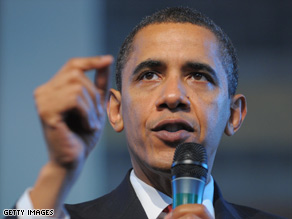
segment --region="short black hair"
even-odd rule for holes
[[[224,31],[209,18],[200,12],[191,8],[185,7],[174,7],[164,9],[144,18],[130,33],[126,38],[123,43],[120,49],[117,60],[116,67],[116,85],[118,90],[121,91],[122,77],[122,72],[125,65],[128,60],[129,56],[132,51],[132,45],[135,35],[143,28],[147,26],[152,24],[169,23],[189,23],[207,28],[209,30],[216,36],[219,43],[219,47],[221,55],[221,61],[228,78],[228,91],[231,96],[235,94],[237,88],[238,82],[238,61],[235,49],[230,39]]]

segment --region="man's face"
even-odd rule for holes
[[[228,93],[228,80],[220,59],[217,39],[211,31],[199,26],[187,23],[161,23],[147,26],[138,32],[134,39],[132,51],[122,73],[122,83],[121,112],[123,123],[134,168],[170,169],[175,149],[178,144],[184,142],[193,142],[201,144],[206,148],[210,167],[212,166],[217,148],[230,114],[230,99]]]

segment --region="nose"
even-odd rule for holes
[[[181,81],[181,79],[177,77],[173,77],[166,80],[161,86],[161,90],[160,95],[156,102],[156,106],[158,110],[162,110],[166,108],[172,111],[183,110],[185,111],[190,109],[190,101],[188,96],[187,96],[185,84]]]

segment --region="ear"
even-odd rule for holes
[[[121,100],[121,93],[118,91],[114,89],[110,89],[108,105],[107,106],[107,112],[110,124],[112,125],[113,129],[117,132],[121,132],[123,129],[124,128],[122,115]]]
[[[241,126],[244,120],[247,113],[247,105],[246,98],[245,96],[241,94],[237,94],[232,97],[230,107],[230,115],[225,128],[225,134],[229,136],[232,136]]]

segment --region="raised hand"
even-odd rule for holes
[[[76,58],[69,60],[51,80],[36,89],[35,94],[35,100],[38,113],[42,123],[49,153],[49,161],[42,170],[36,183],[34,188],[31,193],[31,197],[35,208],[55,208],[62,204],[62,202],[83,165],[86,158],[97,142],[101,134],[105,119],[106,113],[106,105],[110,79],[109,72],[109,67],[113,61],[113,56],[103,56],[99,57]],[[84,72],[92,69],[97,70],[94,83],[89,80]]]

